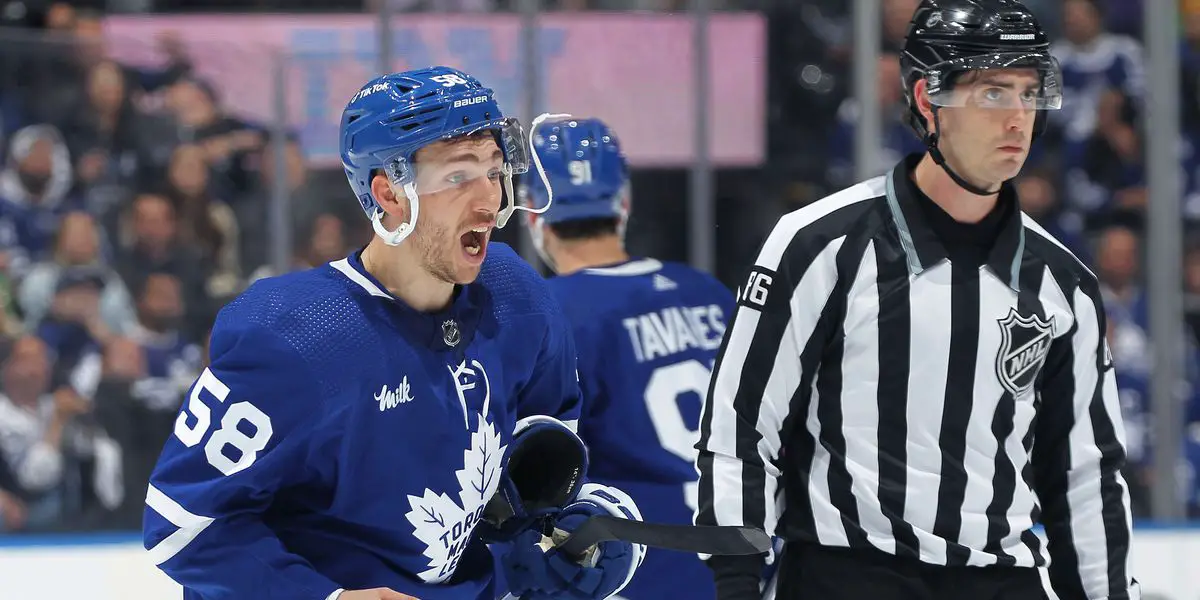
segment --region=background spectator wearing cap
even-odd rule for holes
[[[50,311],[36,327],[35,334],[45,342],[49,348],[54,365],[52,383],[55,390],[68,390],[86,399],[92,399],[99,376],[100,354],[104,346],[116,337],[100,319],[99,298],[106,282],[106,271],[93,267],[71,267],[63,270],[58,280]]]
[[[37,327],[50,311],[61,275],[68,269],[75,267],[91,267],[104,278],[99,300],[99,316],[108,330],[121,334],[130,331],[136,322],[133,304],[127,289],[117,272],[110,267],[101,253],[101,233],[93,217],[87,212],[75,211],[65,214],[56,239],[54,254],[51,258],[37,263],[19,285],[19,305],[25,317],[25,326],[31,330]]]

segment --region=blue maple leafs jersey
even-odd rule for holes
[[[698,440],[700,410],[708,388],[710,374],[734,301],[732,293],[714,278],[684,265],[642,259],[608,267],[589,269],[549,280],[550,286],[571,323],[579,353],[579,376],[585,407],[580,423],[580,433],[590,450],[589,480],[623,489],[635,500],[647,522],[692,524],[696,500],[695,444]],[[634,578],[620,595],[630,600],[677,598],[700,600],[715,597],[711,572],[696,556],[651,548]]]
[[[323,600],[336,590],[388,587],[423,600],[493,598],[493,562],[487,546],[472,535],[485,503],[499,486],[500,461],[519,417],[542,413],[575,424],[580,408],[574,344],[562,315],[542,278],[505,245],[491,244],[478,281],[461,288],[450,308],[438,315],[421,314],[396,301],[363,268],[357,254],[318,268],[259,281],[220,312],[211,336],[211,363],[192,387],[151,478],[144,523],[145,546],[158,566],[185,588],[184,599]]]

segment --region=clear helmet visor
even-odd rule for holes
[[[384,160],[386,175],[397,188],[411,184],[418,194],[427,195],[456,190],[463,191],[479,183],[498,184],[504,175],[527,172],[529,168],[529,156],[521,126],[516,119],[506,118],[479,128],[456,131],[426,145],[410,156],[401,154]]]
[[[523,210],[534,213],[544,212],[548,206],[535,208],[517,206],[513,181],[514,175],[529,172],[531,158],[538,167],[538,175],[548,184],[537,156],[533,154],[519,121],[514,118],[505,118],[470,128],[462,128],[447,133],[439,139],[428,143],[416,152],[398,154],[383,161],[385,173],[396,190],[402,190],[409,203],[409,215],[407,221],[394,230],[383,226],[383,211],[378,211],[371,219],[376,233],[389,245],[398,245],[413,231],[419,215],[421,199],[437,195],[444,200],[450,195],[495,194],[500,201],[496,227],[503,228],[515,210]],[[544,114],[534,120],[534,126],[545,118],[568,116]]]
[[[960,58],[938,64],[926,70],[927,89],[931,103],[936,106],[957,108],[968,107],[995,109],[1055,110],[1062,107],[1061,70],[1057,61],[1046,54],[1021,52],[1017,53],[998,53]]]

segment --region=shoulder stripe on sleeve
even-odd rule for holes
[[[173,557],[213,523],[214,519],[189,512],[153,485],[148,486],[145,505],[179,529],[148,549],[151,559],[155,565],[160,565]]]

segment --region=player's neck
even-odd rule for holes
[[[453,295],[454,285],[436,278],[422,267],[411,244],[402,244],[398,246],[389,246],[376,236],[364,250],[361,256],[364,269],[383,285],[389,293],[415,310],[422,312],[437,312],[449,306]]]
[[[992,211],[998,200],[998,193],[988,196],[980,196],[964,189],[953,180],[945,170],[935,162],[927,153],[914,170],[914,177],[917,187],[956,221],[963,223],[978,223]]]
[[[616,234],[593,239],[568,241],[558,241],[554,253],[554,259],[558,275],[567,275],[584,269],[610,265],[626,261],[629,257],[620,238]]]

